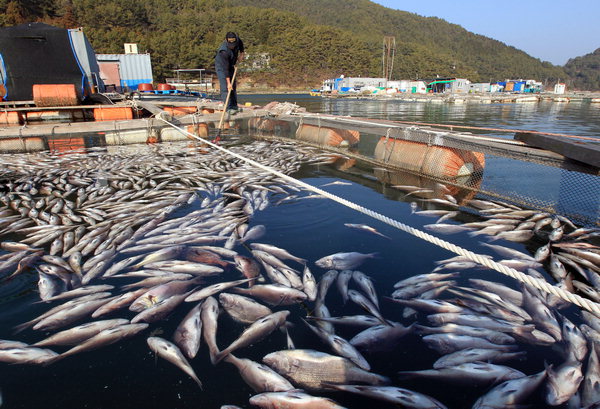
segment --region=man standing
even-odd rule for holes
[[[220,85],[220,94],[222,102],[225,104],[229,90],[230,92],[228,107],[224,107],[231,116],[238,112],[238,108],[236,88],[236,81],[232,79],[236,63],[242,60],[244,55],[244,46],[242,40],[233,32],[228,32],[225,37],[225,41],[220,46],[215,57],[215,66]]]

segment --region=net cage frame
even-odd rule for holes
[[[284,127],[258,126],[251,129],[260,136],[273,135],[296,139],[301,142],[346,156],[365,161],[379,167],[404,172],[469,191],[481,198],[497,199],[522,207],[563,216],[582,226],[600,226],[600,169],[572,160],[553,152],[528,146],[512,139],[480,135],[422,126],[400,124],[389,121],[307,114],[279,115],[274,121],[288,121],[296,127],[288,132]],[[384,139],[391,146],[397,143],[408,142],[426,145],[429,149],[441,148],[458,153],[475,152],[485,156],[485,166],[474,170],[469,177],[454,178],[431,174],[412,167],[406,168],[385,156],[381,158],[374,157],[373,140]],[[319,127],[360,131],[361,138],[355,149],[333,147],[323,143],[301,141],[296,135],[299,128],[305,124]],[[500,179],[485,176],[486,174],[503,173],[502,168],[520,170],[511,174],[505,171],[503,175],[511,177]],[[542,183],[529,181],[529,175],[543,175]]]

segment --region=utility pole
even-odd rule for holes
[[[382,58],[383,76],[387,81],[391,79],[392,75],[394,58],[395,57],[396,45],[395,36],[384,36],[383,41],[383,53]]]

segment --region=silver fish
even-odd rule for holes
[[[358,224],[344,223],[344,226],[364,231],[383,237],[387,239],[391,239],[389,237],[379,232],[374,228],[365,224]]]
[[[406,389],[392,386],[379,386],[357,385],[348,385],[326,384],[326,386],[340,391],[348,392],[387,402],[407,408],[426,409],[446,409],[445,405],[431,397],[423,394]]]
[[[218,323],[219,307],[217,300],[213,297],[208,297],[202,304],[201,309],[202,333],[203,338],[209,349],[210,359],[213,364],[216,362],[215,359],[219,351],[216,341],[216,335]]]
[[[431,348],[442,354],[446,354],[469,348],[486,348],[495,349],[503,351],[509,351],[513,349],[512,346],[502,345],[496,344],[481,338],[464,335],[443,333],[441,334],[433,334],[424,336],[423,341]]]
[[[352,301],[358,305],[366,311],[380,320],[383,324],[388,325],[388,323],[385,319],[381,314],[377,306],[373,304],[370,300],[360,293],[354,290],[350,289],[348,292],[349,297]]]
[[[283,325],[289,315],[289,311],[284,310],[284,311],[275,312],[258,320],[252,324],[234,341],[227,347],[218,353],[215,357],[214,363],[217,363],[230,353],[238,349],[262,340],[276,329]]]
[[[433,367],[436,369],[447,367],[451,367],[471,362],[492,362],[490,363],[502,362],[523,357],[527,353],[523,351],[515,352],[508,352],[495,349],[483,348],[466,348],[443,356],[433,363]]]
[[[587,407],[600,401],[600,362],[596,348],[590,348],[590,352],[585,376],[583,381],[581,399],[583,407]]]
[[[303,269],[302,282],[303,286],[303,290],[306,294],[309,301],[315,301],[317,296],[317,286],[316,281],[314,276],[306,264]]]
[[[281,392],[293,390],[296,388],[280,375],[267,366],[244,358],[238,358],[231,354],[224,358],[224,360],[229,363],[233,364],[238,370],[243,380],[257,393],[266,392]]]
[[[412,333],[414,326],[412,323],[408,328],[398,323],[392,322],[387,325],[382,325],[372,326],[355,335],[349,342],[359,350],[367,352],[385,352],[394,350],[405,335]]]
[[[176,345],[160,337],[148,337],[147,342],[151,350],[159,356],[173,364],[179,368],[194,380],[202,390],[202,383],[199,379],[189,363]]]
[[[331,409],[346,409],[330,399],[321,397],[315,397],[298,390],[293,391],[279,392],[265,392],[251,397],[249,401],[251,405],[266,409],[280,408],[295,409],[308,408]]]
[[[306,260],[302,258],[297,257],[291,254],[286,250],[272,245],[261,243],[252,243],[249,245],[252,249],[264,251],[271,254],[280,259],[287,259],[295,261],[301,264],[306,264]]]
[[[376,257],[378,253],[370,253],[366,254],[355,252],[349,252],[347,253],[336,253],[321,258],[314,263],[319,267],[331,269],[344,270],[352,270],[358,268],[367,259]]]
[[[267,307],[250,298],[241,295],[225,293],[221,293],[219,296],[219,301],[224,310],[236,321],[245,324],[251,324],[263,317],[272,314],[272,311]]]
[[[298,349],[294,350],[283,350],[274,352],[263,357],[263,362],[280,374],[289,379],[295,386],[309,390],[322,390],[327,388],[323,383],[347,384],[356,382],[374,385],[384,385],[390,382],[386,377],[368,372],[360,368],[347,359],[313,350]]]
[[[291,305],[306,300],[307,296],[305,293],[296,289],[274,284],[270,285],[267,284],[263,285],[255,285],[252,287],[247,289],[236,287],[232,288],[233,292],[245,295],[249,295],[257,298],[271,305],[277,306],[280,305]]]
[[[546,401],[549,405],[556,406],[568,401],[577,391],[581,382],[583,381],[583,375],[581,370],[582,364],[579,362],[565,362],[555,370],[553,369],[551,365],[546,368],[548,381],[547,380],[546,397]]]
[[[353,272],[350,270],[344,270],[338,274],[336,282],[337,287],[341,295],[344,305],[348,299],[348,284],[352,276]]]
[[[423,377],[427,379],[442,379],[446,382],[473,385],[488,385],[495,384],[509,380],[527,376],[522,372],[506,366],[492,364],[479,362],[473,363],[465,363],[455,366],[438,369],[423,370],[417,371],[402,371],[398,373],[401,379],[416,377]]]
[[[361,368],[368,371],[371,369],[369,364],[356,348],[346,340],[336,335],[327,332],[318,327],[314,327],[304,320],[305,323],[324,343],[328,345],[331,350],[339,355],[348,359]]]
[[[200,301],[208,297],[230,288],[235,287],[248,282],[253,279],[243,279],[229,282],[223,282],[212,285],[195,291],[190,294],[185,300],[185,302],[191,302]]]
[[[529,397],[538,387],[546,377],[546,372],[545,370],[537,374],[512,380],[506,381],[492,389],[476,401],[471,409],[502,409],[510,407],[515,407]]]
[[[92,337],[104,330],[129,323],[129,321],[125,319],[111,319],[113,320],[96,321],[83,324],[57,333],[43,340],[36,342],[33,346],[64,345],[75,345]]]
[[[367,296],[372,303],[379,309],[379,304],[375,288],[370,278],[363,273],[359,271],[353,271],[352,278],[354,281]]]
[[[201,320],[201,303],[197,303],[199,304],[192,308],[180,323],[176,329],[173,336],[173,340],[180,349],[189,359],[193,359],[196,355],[199,349],[201,340],[202,321]]]
[[[50,362],[59,356],[56,352],[46,349],[26,346],[28,347],[15,347],[0,349],[0,362],[3,362],[13,364],[45,364]]]
[[[148,327],[148,324],[144,323],[140,323],[138,324],[126,324],[103,330],[97,334],[56,357],[55,360],[61,359],[72,355],[86,351],[94,350],[98,348],[110,345],[128,337],[134,336]]]

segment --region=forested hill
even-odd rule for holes
[[[573,87],[578,89],[595,90],[600,90],[600,47],[592,53],[569,60],[565,66],[565,70],[570,77],[573,83]]]
[[[411,13],[389,9],[366,0],[111,0],[0,0],[0,25],[7,26],[36,20],[68,28],[82,26],[97,53],[121,53],[125,42],[139,43],[139,50],[151,53],[155,78],[160,79],[171,75],[171,70],[177,68],[212,68],[215,51],[227,31],[237,31],[243,39],[250,57],[245,67],[268,56],[268,65],[242,73],[246,79],[276,85],[319,86],[322,79],[343,74],[347,76],[381,76],[383,36],[396,37],[396,54],[393,73],[393,79],[427,78],[448,76],[465,77],[473,81],[503,80],[509,78],[532,78],[551,83],[567,76],[562,68],[536,59],[519,50],[492,39],[471,33],[461,27],[437,18],[426,18]]]

